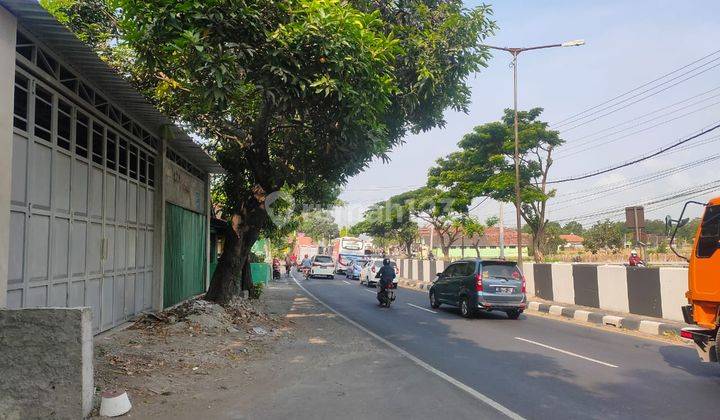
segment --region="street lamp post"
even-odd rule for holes
[[[488,45],[483,45],[484,47],[509,52],[512,56],[513,79],[514,113],[514,146],[515,182],[515,196],[516,218],[517,240],[517,261],[518,265],[522,270],[522,264],[523,260],[522,255],[521,223],[521,205],[520,182],[520,169],[518,121],[517,98],[517,60],[520,53],[526,51],[550,48],[580,46],[585,44],[585,40],[575,40],[557,44],[546,45],[523,48],[518,48],[500,47]]]

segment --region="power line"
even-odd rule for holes
[[[720,179],[719,179],[700,185],[701,186],[687,188],[673,192],[670,196],[662,196],[651,199],[642,203],[643,206],[650,206],[685,197],[706,193],[714,190],[720,186]],[[589,213],[580,216],[564,218],[556,220],[558,222],[564,222],[573,220],[578,221],[606,217],[617,214],[622,214],[629,205],[637,205],[638,202],[620,207],[615,207],[602,210],[598,212]]]
[[[558,160],[573,156],[586,151],[603,146],[652,129],[658,127],[699,112],[720,104],[720,102],[716,102],[698,109],[675,117],[650,126],[612,139],[585,147],[578,150],[574,150],[569,153],[559,155],[557,158]]]
[[[562,150],[564,152],[594,141],[612,136],[663,117],[671,115],[678,112],[692,107],[714,98],[720,97],[720,93],[700,100],[685,106],[642,122],[640,120],[644,118],[683,103],[720,89],[720,86],[693,96],[674,103],[670,105],[656,109],[650,112],[633,118],[614,125],[587,135],[582,136],[566,142]],[[626,127],[605,135],[592,139],[591,138],[615,128],[621,127],[634,122],[633,126]]]
[[[569,128],[565,129],[557,127],[552,127],[555,129],[560,129],[560,131],[565,132],[572,130],[579,127],[583,126],[619,111],[666,91],[688,80],[692,79],[720,66],[720,63],[713,66],[670,85],[660,90],[651,93],[634,101],[591,119],[577,124]],[[586,119],[601,111],[607,110],[623,103],[631,99],[635,98],[656,88],[663,85],[663,84],[659,85],[612,105],[603,108],[592,114],[590,114],[579,119],[565,124],[565,125]],[[720,57],[719,57],[712,61],[720,60]],[[677,79],[673,78],[667,82]]]
[[[681,165],[677,167],[666,169],[641,176],[632,181],[625,181],[618,183],[608,185],[599,189],[590,189],[575,192],[562,196],[562,200],[555,200],[551,203],[554,205],[567,203],[579,200],[605,197],[636,188],[667,177],[687,170],[696,168],[700,166],[720,159],[720,153]],[[573,204],[568,206],[553,207],[552,210],[559,210],[573,207]]]
[[[605,101],[601,103],[581,111],[551,125],[555,127],[563,125],[568,121],[594,110],[634,92],[652,84],[689,67],[710,57],[720,52],[720,48],[705,56],[674,70],[648,82]],[[688,71],[684,74],[690,73]],[[703,66],[707,64],[706,62]]]
[[[582,175],[556,180],[548,181],[547,184],[557,184],[585,179],[610,172],[653,158],[701,136],[720,128],[720,124],[716,124],[716,125],[706,130],[704,130],[699,133],[663,148],[653,153],[637,159],[612,167],[602,170]]]

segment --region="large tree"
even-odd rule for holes
[[[328,241],[339,236],[339,228],[334,218],[330,212],[325,210],[317,210],[311,212],[303,213],[298,228],[298,230],[306,234],[315,240],[327,244]]]
[[[460,150],[438,160],[437,165],[429,171],[429,186],[440,186],[471,197],[488,196],[501,202],[514,202],[515,194],[514,136],[513,128],[514,115],[512,110],[506,109],[501,121],[488,123],[475,127],[472,132],[465,135],[458,144]],[[519,127],[521,215],[530,228],[535,261],[543,261],[547,220],[546,216],[547,202],[556,192],[548,186],[548,174],[553,162],[552,155],[555,148],[563,143],[557,131],[550,130],[547,123],[538,119],[543,108],[534,108],[528,111],[520,111],[518,115]]]
[[[463,232],[459,225],[459,221],[467,215],[467,208],[468,200],[462,195],[432,187],[422,187],[417,189],[394,196],[389,199],[389,203],[399,208],[401,212],[405,213],[430,225],[434,231],[434,236],[438,241],[445,258],[450,258],[450,247]]]
[[[466,10],[460,0],[409,0],[404,2],[317,0],[108,0],[114,23],[119,21],[118,40],[112,45],[128,48],[137,59],[130,68],[135,82],[164,111],[196,133],[211,141],[209,150],[226,171],[221,180],[225,199],[223,213],[229,220],[224,250],[206,297],[224,303],[240,290],[251,287],[247,258],[250,247],[260,234],[269,235],[278,227],[267,215],[271,202],[300,209],[305,202],[324,206],[335,201],[339,185],[368,165],[373,157],[387,158],[388,150],[401,142],[407,131],[417,132],[444,125],[443,112],[448,108],[466,111],[471,95],[465,79],[486,65],[487,51],[480,46],[484,38],[494,30],[488,5]],[[284,192],[277,201],[275,192]]]
[[[615,251],[622,248],[625,243],[625,232],[626,228],[622,222],[615,222],[607,220],[597,222],[585,232],[584,242],[583,243],[584,247],[594,254],[601,250]]]
[[[383,247],[391,240],[395,240],[402,246],[408,256],[412,254],[412,245],[419,235],[417,223],[411,220],[410,213],[398,203],[392,200],[376,203],[368,208],[363,215],[363,219],[351,228],[350,232],[354,234],[366,234],[372,236],[376,245]]]

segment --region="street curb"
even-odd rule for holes
[[[606,313],[566,307],[554,303],[550,304],[537,301],[528,301],[527,311],[531,311],[543,313],[554,316],[576,320],[602,326],[613,327],[628,330],[637,331],[651,335],[664,336],[680,336],[680,331],[682,327],[676,324],[645,320],[638,317],[628,316],[619,316]],[[428,291],[432,284],[431,282],[426,282],[401,279],[397,283],[402,287],[424,291]]]
[[[550,315],[562,317],[590,323],[600,325],[641,332],[652,335],[665,336],[671,335],[680,336],[681,326],[675,324],[646,320],[637,317],[612,315],[600,312],[592,312],[582,309],[578,309],[549,304],[535,301],[529,301],[527,310],[544,313]]]

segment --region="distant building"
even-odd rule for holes
[[[560,247],[563,249],[584,249],[583,243],[584,239],[580,236],[573,234],[562,234],[564,235],[559,235],[560,239],[565,243]]]
[[[500,258],[500,231],[499,227],[488,227],[482,236],[465,237],[462,235],[458,236],[450,245],[450,258],[470,258],[478,256],[475,248],[476,242],[480,258]],[[505,227],[504,232],[504,256],[508,258],[513,258],[517,257],[517,230]],[[431,241],[431,228],[429,225],[419,228],[420,237],[420,241],[423,246],[429,248]],[[438,258],[443,256],[442,250],[440,244],[440,239],[437,231],[433,233],[432,246],[434,256]],[[528,250],[527,245],[529,238],[523,235],[523,254],[527,255]]]

